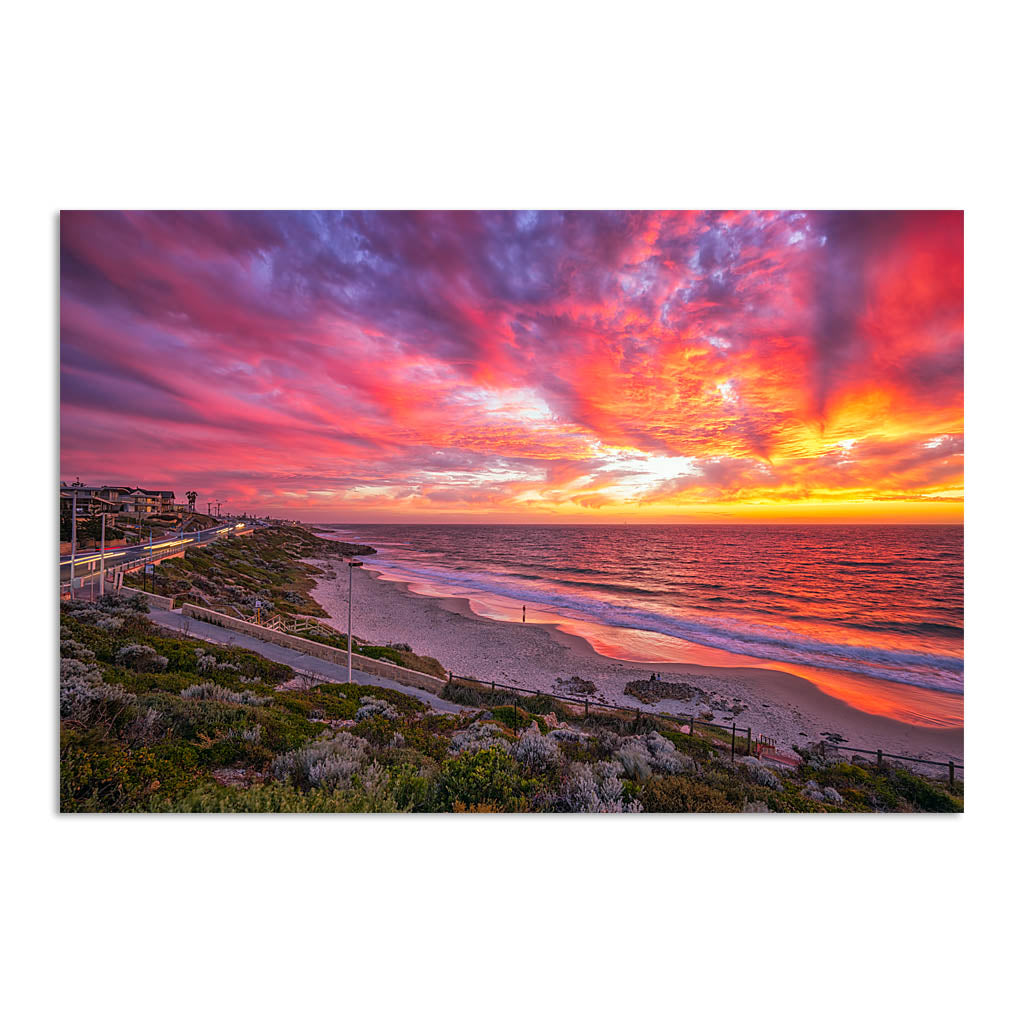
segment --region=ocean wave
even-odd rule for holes
[[[474,572],[453,572],[423,565],[411,565],[386,559],[366,557],[367,567],[380,569],[397,576],[423,580],[463,590],[471,590],[556,608],[570,617],[583,616],[600,624],[661,634],[705,646],[762,659],[852,672],[942,692],[963,693],[963,659],[941,654],[821,641],[778,627],[764,625],[756,627],[734,620],[701,621],[629,606],[576,593],[526,584],[514,578]]]

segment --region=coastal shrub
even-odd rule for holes
[[[353,779],[353,788],[362,799],[359,810],[364,813],[393,813],[405,809],[398,804],[392,784],[391,773],[377,761],[373,761],[359,772]]]
[[[928,812],[956,812],[963,811],[963,801],[943,787],[932,781],[900,767],[892,766],[887,768],[888,782],[899,797],[905,800],[915,809]]]
[[[246,743],[258,744],[262,736],[262,726],[258,723],[253,726],[247,728],[235,729],[231,729],[228,733],[226,738],[230,740],[239,740]]]
[[[434,773],[427,769],[409,764],[400,764],[391,769],[390,784],[392,797],[399,811],[430,811],[435,809],[434,792]]]
[[[200,649],[196,649],[196,661],[197,671],[205,674],[213,671],[217,665],[217,660],[215,655],[208,651]]]
[[[81,660],[94,660],[95,654],[91,649],[76,640],[66,625],[60,625],[60,657]]]
[[[415,722],[403,721],[401,730],[405,741],[405,748],[439,763],[449,756],[449,746],[458,721],[447,716],[431,715]]]
[[[709,759],[713,755],[714,745],[705,737],[683,733],[675,729],[667,728],[660,728],[661,734],[673,744],[679,752],[701,761]]]
[[[573,763],[561,791],[561,803],[563,808],[572,813],[607,813],[634,812],[644,810],[638,801],[623,799],[623,784],[619,776],[622,767],[611,762],[600,762],[595,764]]]
[[[133,643],[120,647],[115,656],[115,662],[138,671],[161,671],[167,668],[168,659],[158,654],[154,648],[146,644]]]
[[[560,755],[558,743],[547,735],[543,735],[535,724],[519,738],[512,748],[512,753],[516,760],[530,772],[534,774],[546,771],[558,762]]]
[[[181,691],[180,696],[186,700],[209,700],[255,706],[262,706],[271,703],[272,697],[262,697],[252,691],[235,691],[214,683],[202,683],[192,685]]]
[[[448,748],[449,756],[456,757],[462,754],[473,753],[494,747],[506,753],[511,750],[511,745],[500,727],[492,722],[486,722],[477,720],[470,724],[468,728],[455,732]]]
[[[74,659],[62,658],[60,666],[59,706],[61,719],[73,720],[86,728],[98,725],[110,726],[137,699],[119,686],[105,683],[102,674],[96,666]]]
[[[532,721],[530,714],[524,708],[511,705],[495,706],[491,710],[494,720],[501,723],[511,729],[518,731],[525,729]]]
[[[730,799],[728,793],[721,788],[684,775],[676,776],[653,776],[646,781],[643,788],[643,806],[648,813],[713,813],[736,812],[744,805],[741,797]]]
[[[510,811],[524,811],[529,809],[530,796],[539,789],[539,782],[523,775],[519,765],[507,751],[492,746],[446,760],[443,764],[437,780],[438,803],[441,810],[453,810],[457,802],[469,809],[490,804],[495,810]]]
[[[692,759],[679,754],[674,744],[655,731],[626,740],[614,753],[628,779],[642,781],[654,773],[674,775],[687,771],[693,771],[695,766]]]
[[[351,730],[352,734],[364,739],[376,748],[391,748],[394,737],[398,731],[396,720],[377,715],[370,715],[357,722]]]
[[[317,740],[298,750],[286,752],[275,759],[271,766],[271,774],[278,780],[288,782],[300,788],[321,787],[331,789],[349,784],[352,776],[362,765],[368,757],[370,746],[365,740],[346,732],[339,732],[325,739]]]
[[[364,810],[365,797],[360,793],[345,789],[329,790],[319,788],[303,791],[282,782],[272,780],[246,789],[206,782],[173,800],[161,795],[153,797],[146,809],[156,812],[195,813],[350,813]]]
[[[571,728],[557,728],[552,730],[548,733],[548,737],[557,741],[576,744],[586,743],[588,739],[587,734]]]
[[[123,740],[130,746],[149,743],[164,735],[166,729],[163,715],[154,708],[138,708],[133,717],[129,717],[118,730],[119,738]]]
[[[358,653],[367,657],[388,662],[442,679],[447,679],[448,673],[440,663],[434,658],[405,651],[391,646],[369,645],[363,645],[358,648]]]
[[[390,720],[396,719],[400,716],[394,705],[387,701],[372,697],[361,697],[360,706],[356,713],[355,718],[357,722],[371,717],[380,716]]]
[[[811,800],[818,802],[824,802],[824,796],[822,790],[817,781],[812,779],[808,781],[801,791],[801,795]]]
[[[172,799],[182,794],[198,782],[199,772],[183,749],[152,747],[131,748],[122,742],[97,738],[94,733],[80,733],[62,728],[60,747],[60,808],[62,812],[115,812],[145,809],[155,793],[161,793]]]
[[[751,755],[738,759],[737,763],[742,765],[755,783],[780,792],[785,787],[779,778],[756,758]]]

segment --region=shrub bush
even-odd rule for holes
[[[673,775],[694,770],[695,766],[693,759],[679,754],[674,744],[655,731],[626,740],[615,752],[615,756],[620,762],[627,777],[635,781],[642,781],[650,776],[654,772]]]
[[[339,732],[327,738],[315,741],[296,751],[290,751],[276,758],[271,767],[271,772],[276,779],[290,783],[301,789],[316,787],[335,788],[348,785],[353,774],[362,766],[369,754],[369,745],[365,740],[345,732]]]
[[[398,710],[390,702],[373,697],[361,697],[360,706],[355,716],[356,721],[362,721],[368,718],[379,716],[391,720],[399,718]]]
[[[269,704],[273,699],[269,697],[262,697],[251,691],[235,691],[214,683],[203,683],[191,685],[180,692],[181,697],[186,700],[209,700],[254,706],[263,706]]]
[[[561,791],[561,805],[566,810],[573,813],[640,811],[644,808],[637,801],[623,801],[623,783],[619,777],[620,766],[611,762],[600,762],[595,764],[573,763]]]
[[[473,753],[493,747],[507,753],[511,751],[511,745],[498,725],[493,722],[487,722],[476,720],[468,728],[455,732],[448,749],[449,756],[455,757],[467,753]]]
[[[154,648],[148,645],[134,643],[120,647],[115,656],[115,662],[138,671],[162,671],[168,667],[168,659],[158,654]]]
[[[777,791],[783,790],[784,786],[779,778],[756,758],[752,756],[748,756],[738,759],[737,763],[742,765],[755,783]]]
[[[526,731],[512,747],[512,753],[516,760],[531,774],[543,773],[559,762],[560,752],[557,741],[541,733],[535,723],[530,729]]]
[[[60,682],[59,703],[61,719],[75,720],[86,729],[101,724],[109,726],[137,699],[119,686],[106,684],[98,667],[74,659],[62,658],[60,668]]]
[[[718,813],[739,811],[743,805],[742,798],[730,800],[726,791],[702,781],[684,776],[656,776],[647,780],[643,789],[643,804],[648,813]]]
[[[517,763],[508,752],[493,747],[464,754],[445,761],[438,776],[437,787],[439,809],[452,811],[457,802],[469,809],[488,804],[503,811],[526,811],[529,807],[529,796],[539,788],[537,782],[523,776]]]

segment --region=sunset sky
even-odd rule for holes
[[[196,491],[232,509],[326,521],[770,521],[961,522],[963,507],[963,219],[961,213],[285,213],[64,213],[61,217],[61,478]]]

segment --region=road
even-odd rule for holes
[[[105,566],[110,569],[123,562],[142,558],[151,553],[157,558],[169,548],[185,546],[204,541],[245,528],[246,524],[236,523],[222,524],[205,530],[186,533],[183,537],[176,536],[153,540],[153,544],[147,543],[107,550],[105,557]],[[100,555],[98,550],[91,550],[87,552],[76,551],[75,560],[75,578],[85,576],[99,571]],[[65,583],[70,577],[71,555],[60,555],[60,580]]]
[[[158,625],[183,632],[187,622],[189,636],[221,644],[230,644],[253,651],[271,660],[291,666],[296,672],[324,676],[335,682],[347,682],[347,667],[324,660],[213,624],[182,616],[180,612],[151,609],[148,617]],[[414,697],[437,711],[456,713],[464,712],[466,708],[442,699],[427,691],[353,669],[352,681],[360,684],[377,686],[401,692]]]

